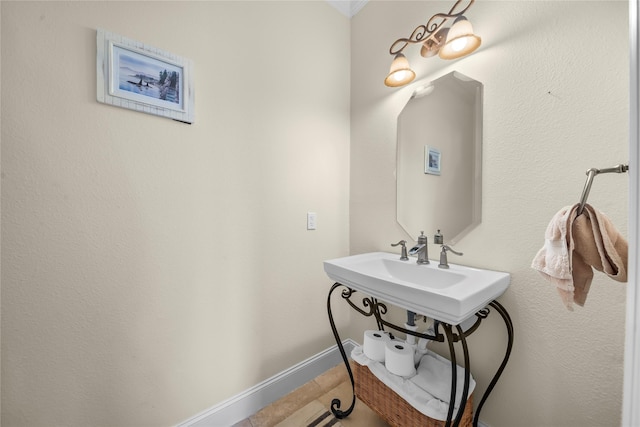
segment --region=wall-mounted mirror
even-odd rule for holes
[[[446,243],[454,244],[481,222],[482,179],[482,109],[483,87],[481,83],[456,72],[452,72],[416,90],[398,117],[397,154],[397,222],[415,239],[423,229],[430,241],[439,228],[442,233]]]

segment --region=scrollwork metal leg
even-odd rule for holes
[[[449,348],[452,371],[452,375],[450,403],[445,427],[455,426],[456,427],[460,425],[466,407],[470,383],[470,359],[465,334],[460,326],[456,324],[457,336],[453,335],[451,325],[444,323],[439,323],[443,327]],[[460,404],[455,419],[451,425],[453,414],[455,409],[455,405],[457,390],[457,363],[454,344],[457,339],[461,341],[463,351],[465,368],[464,381]]]
[[[451,427],[451,423],[453,415],[455,403],[456,390],[457,386],[457,366],[455,350],[454,345],[454,340],[450,324],[441,323],[446,335],[449,349],[452,371],[451,392],[450,397],[450,401],[445,427]]]
[[[486,400],[498,381],[509,359],[513,344],[513,339],[514,335],[513,324],[507,311],[501,304],[496,301],[492,301],[490,304],[502,317],[508,332],[508,340],[506,352],[502,362],[484,394],[479,404],[474,416],[473,425],[474,427],[478,427],[479,415]]]
[[[462,420],[463,415],[466,407],[470,382],[470,370],[471,372],[469,352],[466,341],[465,334],[460,325],[456,325],[457,331],[460,338],[461,344],[463,349],[463,353],[465,366],[464,385],[460,404],[457,416],[454,425],[459,426]]]
[[[384,326],[381,315],[386,313],[386,307],[384,304],[380,304],[377,299],[373,298],[372,297],[373,308],[373,312],[375,316],[378,329],[378,330],[383,331],[384,331]]]
[[[353,410],[356,402],[355,387],[355,383],[352,371],[345,351],[338,333],[332,313],[331,306],[331,296],[333,292],[338,286],[344,286],[339,283],[335,283],[330,290],[327,301],[327,308],[330,325],[339,350],[348,372],[352,388],[352,392],[353,396],[351,404],[345,411],[340,410],[341,404],[340,399],[334,398],[331,403],[331,411],[336,418],[340,419],[347,418]]]

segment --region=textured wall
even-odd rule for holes
[[[492,426],[588,426],[619,425],[621,408],[624,334],[625,286],[597,273],[585,307],[568,313],[551,286],[528,266],[542,244],[545,229],[554,212],[579,200],[588,167],[607,167],[628,161],[628,3],[623,1],[477,1],[467,14],[484,43],[474,55],[454,62],[420,58],[416,47],[407,56],[421,80],[430,81],[454,69],[484,83],[483,223],[455,246],[465,254],[459,261],[469,265],[511,272],[512,284],[501,300],[514,318],[516,337],[511,361],[482,414],[483,421]],[[396,117],[413,90],[411,86],[400,90],[384,87],[383,80],[390,64],[389,45],[446,7],[436,2],[372,1],[352,20],[351,253],[390,249],[389,244],[407,236],[395,222],[395,153]],[[505,346],[504,328],[495,313],[471,340],[472,370],[483,391],[498,363],[495,357]],[[628,176],[612,174],[596,177],[589,201],[608,215],[622,232],[626,233]],[[361,340],[361,331],[355,328],[352,336]],[[438,249],[432,245],[429,251],[434,258]],[[364,322],[357,327],[372,326]]]
[[[176,424],[330,346],[332,342],[324,305],[329,283],[322,270],[322,260],[348,253],[349,72],[349,20],[324,2],[1,2],[2,19],[2,426],[155,426]],[[194,60],[196,124],[190,125],[96,103],[96,28],[102,28]],[[306,211],[318,212],[318,231],[306,231]],[[337,313],[342,324],[348,317]]]

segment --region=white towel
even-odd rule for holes
[[[435,353],[427,353],[421,360],[417,370],[417,375],[409,379],[415,384],[437,398],[445,402],[449,402],[451,395],[451,379],[452,375],[451,362],[440,357],[436,357]],[[459,407],[463,391],[465,370],[462,366],[457,366],[456,379],[456,401],[455,406]],[[475,380],[470,376],[469,391],[467,396],[470,396],[475,387]]]

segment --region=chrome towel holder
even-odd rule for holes
[[[577,212],[577,215],[581,215],[583,211],[585,205],[588,198],[592,183],[595,176],[602,173],[623,173],[628,171],[629,166],[624,164],[620,164],[614,167],[602,169],[592,168],[587,170],[586,173],[587,177],[580,201],[580,205]]]

